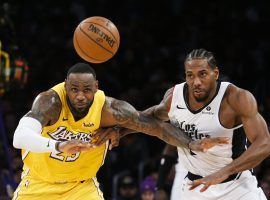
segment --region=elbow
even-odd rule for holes
[[[13,146],[14,148],[19,149],[19,143],[17,138],[15,134],[14,135],[13,142]]]
[[[270,136],[268,136],[267,139],[264,139],[261,145],[261,149],[263,153],[264,158],[268,157],[270,154],[270,150],[269,146],[270,142]]]
[[[13,147],[17,149],[20,149],[20,147],[17,135],[15,134],[14,133],[13,142]]]
[[[270,134],[268,138],[268,139],[265,145],[266,150],[267,148],[267,153],[266,157],[270,156],[270,147],[269,149],[270,141]]]
[[[16,132],[18,131],[16,130],[13,137],[13,147],[17,149],[22,149],[22,142],[21,144],[22,139],[20,134]]]

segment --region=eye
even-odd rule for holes
[[[194,77],[193,74],[187,74],[186,77],[190,79],[192,79]]]
[[[203,77],[207,76],[207,73],[206,72],[202,72],[201,75],[201,77]]]
[[[76,93],[78,90],[77,88],[71,88],[71,91]]]
[[[83,90],[85,91],[83,92],[87,93],[93,91],[91,89],[87,88]]]

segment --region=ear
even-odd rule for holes
[[[217,67],[212,71],[214,71],[214,75],[216,80],[218,80],[219,76],[219,69]]]
[[[95,85],[95,91],[96,89],[95,93],[97,91],[99,87],[99,83],[98,80],[96,80]]]
[[[67,89],[66,86],[67,79],[65,79],[64,86],[65,89]]]

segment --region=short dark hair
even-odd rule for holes
[[[67,74],[67,79],[68,77],[71,73],[88,73],[93,75],[96,80],[96,75],[95,71],[89,64],[83,63],[77,63],[71,67],[68,71]]]
[[[217,62],[212,52],[210,52],[204,49],[195,49],[191,51],[186,57],[185,62],[193,59],[206,59],[210,67],[213,69],[217,67]]]

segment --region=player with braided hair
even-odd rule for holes
[[[183,184],[181,191],[181,200],[221,199],[226,200],[236,199],[239,200],[267,200],[262,190],[258,187],[256,178],[249,170],[257,166],[270,154],[270,150],[268,146],[270,142],[270,138],[267,126],[265,121],[258,111],[257,103],[253,95],[248,91],[240,88],[229,82],[219,81],[219,70],[214,54],[204,49],[195,49],[187,55],[184,63],[185,71],[185,82],[178,84],[168,90],[160,104],[147,109],[145,113],[165,121],[169,120],[170,123],[182,130],[192,139],[197,140],[204,138],[221,137],[229,137],[229,144],[222,146],[216,146],[205,152],[191,151],[177,146],[179,161],[188,172]],[[103,132],[100,132],[103,142],[112,137],[118,137],[132,132],[128,130],[120,130],[119,134],[115,132],[105,137]],[[251,145],[247,148],[247,139],[250,141]]]

